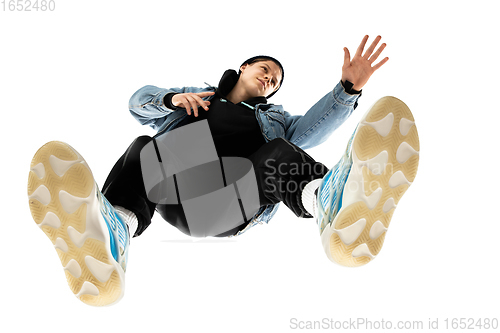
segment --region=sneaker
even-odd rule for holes
[[[129,236],[127,228],[112,206],[100,192],[89,167],[81,155],[69,145],[62,142],[52,141],[41,147],[32,159],[28,182],[29,205],[33,218],[41,230],[49,237],[59,256],[71,291],[84,303],[95,306],[102,306],[114,304],[122,298],[124,293],[124,281],[129,245]]]
[[[324,249],[329,259],[338,264],[351,267],[365,265],[376,257],[380,251],[393,214],[402,196],[415,179],[419,160],[419,138],[413,115],[407,106],[395,97],[383,97],[374,104],[361,120],[348,143],[346,151],[339,162],[325,175],[317,193],[317,220]]]

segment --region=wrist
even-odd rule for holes
[[[347,93],[353,95],[357,94],[361,94],[362,91],[361,88],[355,89],[358,87],[355,87],[353,83],[346,79],[340,80],[343,87],[346,92]]]
[[[164,96],[164,100],[163,100],[165,107],[175,110],[177,108],[173,103],[173,97],[178,93],[169,93]]]

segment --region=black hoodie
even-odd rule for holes
[[[229,101],[226,96],[234,87],[240,76],[235,70],[227,70],[223,75],[214,96],[210,101],[208,112],[199,106],[198,111],[198,117],[195,117],[193,112],[180,122],[178,127],[207,119],[217,152],[220,157],[227,156],[248,157],[265,144],[265,140],[260,129],[253,107],[257,104],[267,104],[267,99],[264,97],[255,97],[236,104]],[[171,104],[171,100],[174,94],[169,94],[165,96],[164,104],[174,109],[177,108]]]

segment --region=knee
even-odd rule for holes
[[[144,142],[146,143],[152,140],[153,138],[147,135],[145,135],[137,137],[135,141],[138,142]]]
[[[140,154],[141,150],[154,138],[144,135],[136,138],[129,147],[125,153],[126,159],[127,162],[138,161],[140,161]]]
[[[149,136],[145,135],[144,135],[136,138],[130,146],[129,150],[132,149],[136,150],[137,149],[141,149],[149,143],[153,138]]]

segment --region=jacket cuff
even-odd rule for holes
[[[344,82],[341,81],[342,87],[343,85],[345,92],[352,95],[357,94],[361,94],[362,90],[358,91],[353,89],[353,83],[347,80]]]
[[[152,99],[151,99],[150,103],[161,109],[163,108],[166,109],[162,111],[167,111],[167,107],[164,103],[164,98],[167,94],[171,93],[171,91],[167,89],[161,89],[160,91],[153,95]]]
[[[179,107],[177,107],[172,104],[172,100],[173,96],[177,94],[178,93],[167,93],[163,98],[163,102],[165,107],[174,110],[175,110]]]
[[[339,103],[350,106],[353,106],[354,110],[357,106],[359,97],[362,95],[362,91],[357,91],[352,88],[352,83],[346,81],[347,83],[345,87],[343,81],[339,81],[339,83],[335,87],[333,91],[333,96]],[[351,85],[349,88],[349,84]]]

